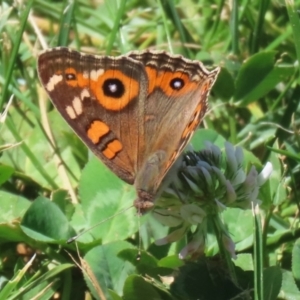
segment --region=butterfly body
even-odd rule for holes
[[[188,60],[178,55],[170,55],[162,51],[132,52],[126,55],[117,57],[99,56],[84,54],[62,47],[47,50],[40,55],[38,61],[38,71],[41,82],[54,105],[72,128],[88,147],[117,175],[126,182],[135,186],[138,197],[134,204],[139,212],[144,213],[152,207],[161,182],[170,168],[181,153],[201,121],[207,109],[207,96],[217,76],[219,69],[208,72],[200,62]]]

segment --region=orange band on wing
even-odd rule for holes
[[[87,131],[87,135],[91,141],[95,144],[99,143],[101,138],[109,132],[110,130],[109,126],[103,122],[99,120],[97,120],[92,122],[88,130]]]
[[[119,111],[125,107],[134,99],[139,96],[139,82],[132,78],[127,76],[120,71],[114,69],[105,71],[96,78],[94,79],[89,76],[83,74],[78,72],[73,68],[68,68],[64,70],[64,72],[66,78],[71,75],[74,75],[74,79],[66,79],[67,84],[72,87],[79,87],[84,88],[88,87],[96,97],[98,102],[105,108],[108,110]],[[118,79],[123,84],[124,88],[124,92],[122,96],[118,98],[110,97],[104,94],[103,89],[103,85],[107,79]]]
[[[123,147],[121,142],[118,140],[116,139],[106,145],[106,147],[102,152],[103,155],[108,159],[112,159],[121,151]]]
[[[148,87],[148,94],[152,93],[156,87],[157,85],[157,80],[158,76],[157,71],[155,68],[151,67],[146,67],[146,72],[149,80],[148,81],[149,86]]]
[[[125,107],[135,98],[139,95],[139,83],[135,79],[128,77],[123,73],[117,70],[107,70],[100,76],[99,76],[97,81],[91,81],[91,89],[98,101],[102,106],[108,110],[119,111]],[[124,93],[121,97],[117,98],[109,97],[104,94],[102,87],[106,79],[118,79],[123,83],[124,87]]]
[[[199,103],[195,110],[194,115],[193,113],[193,118],[186,128],[185,129],[181,137],[183,139],[185,139],[190,133],[194,131],[201,121],[199,118],[201,112],[203,107],[202,104],[203,103]]]
[[[202,94],[205,94],[210,88],[212,84],[210,81],[207,81],[202,85],[201,90]]]
[[[188,75],[182,72],[176,71],[178,72],[172,72],[163,70],[158,73],[156,69],[149,66],[145,68],[149,79],[148,94],[152,93],[155,88],[159,88],[163,91],[166,96],[170,96],[174,95],[179,96],[186,94],[188,90],[189,91],[195,90],[199,88],[199,83],[197,82],[191,81]],[[181,89],[177,90],[171,87],[171,81],[177,78],[183,81],[184,85]]]

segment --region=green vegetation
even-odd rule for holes
[[[299,84],[300,32],[299,1],[240,0],[226,1],[159,0],[55,1],[31,0],[22,2],[3,0],[0,4],[0,141],[0,299],[123,299],[127,300],[180,299],[300,299],[299,194],[300,167],[299,112],[300,88]],[[204,229],[202,210],[184,231],[176,232],[176,242],[165,243],[164,237],[183,227],[172,227],[169,222],[150,213],[138,219],[132,204],[136,196],[134,188],[119,179],[92,155],[53,107],[41,86],[37,74],[37,56],[40,51],[54,46],[65,46],[85,52],[101,55],[121,55],[133,50],[159,49],[200,61],[209,68],[220,66],[221,71],[209,99],[209,109],[199,131],[191,141],[195,151],[204,150],[206,140],[219,147],[226,158],[230,161],[230,153],[241,150],[225,150],[225,140],[244,149],[243,169],[247,175],[255,169],[260,173],[270,161],[274,170],[254,200],[260,200],[259,206],[244,206],[220,201],[220,215],[207,215]],[[204,191],[194,184],[199,178],[194,177],[177,191],[196,197]],[[196,250],[180,259],[179,253],[192,242],[198,241]],[[69,245],[67,239],[105,219],[105,221],[81,236]],[[216,188],[220,196],[221,183],[205,187]],[[216,166],[227,175],[224,165]],[[168,205],[174,201],[164,194]],[[195,241],[195,232],[203,235]]]

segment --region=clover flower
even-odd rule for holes
[[[272,170],[272,164],[268,162],[259,175],[254,165],[246,174],[243,165],[244,158],[242,148],[234,146],[226,141],[224,154],[217,146],[210,143],[206,143],[206,148],[198,152],[191,151],[185,154],[181,166],[177,172],[170,186],[166,189],[161,197],[155,203],[155,208],[153,212],[154,217],[163,224],[174,229],[169,235],[156,241],[156,244],[160,245],[180,240],[189,231],[191,237],[189,243],[183,248],[179,254],[180,258],[184,258],[188,256],[195,257],[204,252],[207,229],[209,222],[214,223],[214,228],[218,230],[219,240],[233,259],[235,255],[234,243],[221,220],[220,215],[226,208],[234,207],[242,209],[251,209],[252,205],[260,204],[258,197],[260,187],[264,184],[271,174]]]

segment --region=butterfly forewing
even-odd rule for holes
[[[73,129],[89,148],[111,169],[122,179],[132,185],[137,171],[136,159],[139,146],[138,138],[139,134],[137,103],[146,97],[146,90],[140,89],[139,80],[147,80],[143,65],[125,57],[116,58],[104,56],[85,55],[67,48],[54,48],[41,54],[38,61],[38,70],[40,79],[54,105]]]

